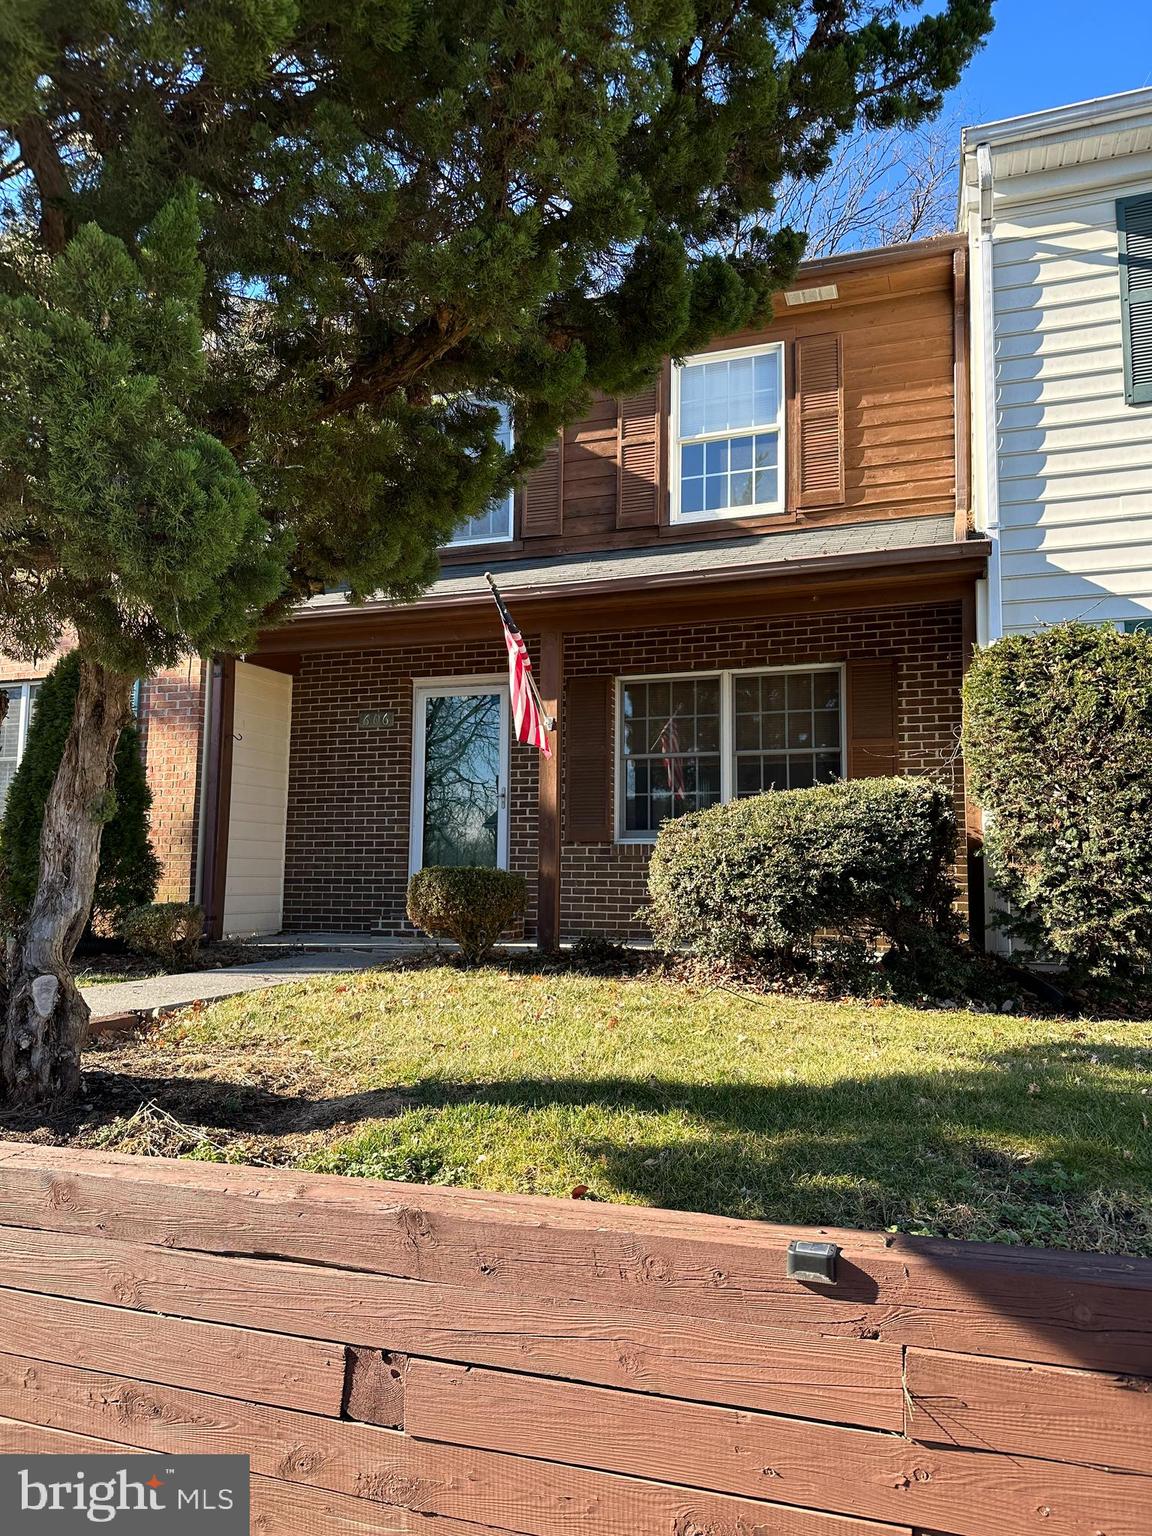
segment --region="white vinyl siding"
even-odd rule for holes
[[[285,844],[293,679],[290,675],[238,661],[236,667],[229,830],[223,925],[225,936],[237,937],[276,933],[282,926]]]
[[[1059,199],[1015,203],[997,216],[993,232],[996,412],[1002,564],[1003,623],[1006,631],[1024,631],[1069,618],[1114,623],[1152,613],[1152,412],[1126,404],[1116,198],[1152,189],[1152,182]]]

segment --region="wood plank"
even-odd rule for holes
[[[219,1392],[231,1387],[245,1398],[339,1417],[345,1388],[345,1350],[343,1345],[255,1330],[125,1310],[121,1305],[100,1305],[0,1287],[0,1340],[16,1341],[24,1354],[45,1360],[119,1372],[146,1380]],[[275,1315],[269,1310],[265,1320],[274,1327]]]
[[[0,1226],[0,1276],[20,1289],[138,1309],[120,1317],[119,1327],[135,1331],[135,1319],[153,1312],[313,1338],[317,1335],[347,1344],[449,1360],[501,1366],[646,1391],[891,1429],[903,1427],[902,1352],[899,1346],[870,1340],[824,1338],[744,1324],[638,1312],[592,1302],[522,1297],[271,1260],[229,1259]],[[76,1363],[120,1369],[116,1355]],[[210,1375],[206,1380],[176,1383],[216,1389]]]
[[[1152,1521],[1152,1478],[954,1448],[928,1448],[897,1436],[493,1372],[412,1361],[406,1385],[406,1431],[414,1437],[665,1480],[725,1493],[752,1497],[768,1488],[776,1499],[962,1536],[996,1536],[1042,1529],[1044,1536],[1085,1536],[1085,1532],[1106,1532],[1108,1536],[1146,1536]]]
[[[922,1443],[958,1445],[1109,1467],[1152,1475],[1152,1378],[1087,1372],[1014,1361],[981,1359],[966,1355],[914,1349],[907,1352],[908,1433]]]
[[[71,1369],[0,1354],[0,1449],[6,1449],[5,1433],[20,1440],[12,1449],[36,1449],[42,1426],[145,1450],[248,1454],[253,1472],[422,1513],[507,1528],[527,1536],[735,1536],[912,1536],[907,1524],[869,1521],[763,1500],[718,1495],[643,1478],[633,1478],[467,1448],[421,1443],[402,1433],[161,1386],[147,1389],[112,1375]]]
[[[345,1495],[286,1483],[277,1479],[255,1476],[251,1480],[251,1536],[509,1536],[508,1529],[436,1516],[427,1516]]]
[[[485,1532],[508,1536],[492,1526],[416,1514],[409,1510],[256,1474],[251,1476],[251,1532],[257,1536],[485,1536]],[[111,1441],[0,1418],[0,1454],[124,1455],[126,1446]]]
[[[407,1356],[380,1350],[352,1347],[349,1351],[348,1379],[344,1416],[352,1420],[397,1429],[404,1428],[404,1377],[407,1367]]]
[[[1152,1375],[1152,1261],[1111,1255],[1092,1256],[897,1235],[792,1227],[675,1212],[410,1185],[4,1143],[0,1148],[0,1210],[12,1225],[119,1238],[182,1250],[266,1255],[452,1284],[480,1294],[556,1296],[645,1311],[754,1323],[819,1335],[859,1337],[1001,1357]],[[790,1238],[822,1236],[842,1245],[839,1281],[832,1288],[806,1288],[786,1278],[786,1249]]]

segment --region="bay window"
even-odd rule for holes
[[[449,547],[485,544],[510,541],[514,534],[514,493],[510,490],[506,495],[496,498],[479,514],[460,525],[449,542]],[[511,413],[507,405],[502,404],[498,407],[500,415],[496,438],[505,452],[510,452],[513,445]]]
[[[623,841],[651,841],[663,821],[725,801],[767,791],[809,787],[843,777],[844,760],[843,670],[837,666],[732,672],[692,676],[622,679],[619,685],[617,741],[618,775],[617,836]]]
[[[672,427],[672,520],[687,521],[778,512],[784,510],[784,389],[782,344],[775,343],[689,358],[673,370]]]

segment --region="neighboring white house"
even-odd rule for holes
[[[1070,618],[1152,627],[1152,90],[1145,89],[964,130],[959,220],[969,239],[972,346],[973,492],[975,526],[994,540],[988,581],[982,584],[978,630],[980,643]]]

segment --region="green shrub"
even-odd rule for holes
[[[176,967],[193,965],[197,959],[203,934],[204,914],[199,906],[191,903],[170,902],[132,908],[119,913],[115,931],[128,948],[137,954],[156,958],[168,966]]]
[[[936,783],[916,778],[872,778],[754,796],[664,823],[649,866],[650,919],[654,940],[665,950],[682,948],[724,962],[787,960],[812,947],[819,933],[849,938],[886,937],[896,949],[909,952],[930,936],[949,938],[956,936],[955,889],[948,872],[956,847],[956,824],[950,793]]]
[[[1111,627],[1070,622],[1027,635],[1007,636],[974,657],[965,682],[963,743],[973,796],[990,813],[984,850],[994,882],[1013,908],[1000,921],[1036,953],[1062,960],[1074,976],[1125,980],[1147,973],[1152,963],[1152,635],[1122,635]]]
[[[526,906],[526,886],[523,876],[508,871],[475,866],[451,867],[430,866],[415,873],[408,882],[407,913],[411,923],[433,936],[454,941],[467,961],[473,964],[488,955],[503,932],[523,916]]]
[[[9,923],[19,921],[29,910],[37,887],[40,839],[44,807],[65,747],[79,684],[79,656],[75,650],[61,659],[40,686],[23,756],[10,787],[0,828],[0,886]],[[148,824],[152,798],[147,782],[138,727],[130,723],[121,733],[115,756],[114,802],[102,833],[100,858],[92,912],[114,923],[117,913],[152,901],[161,869],[150,842]]]

